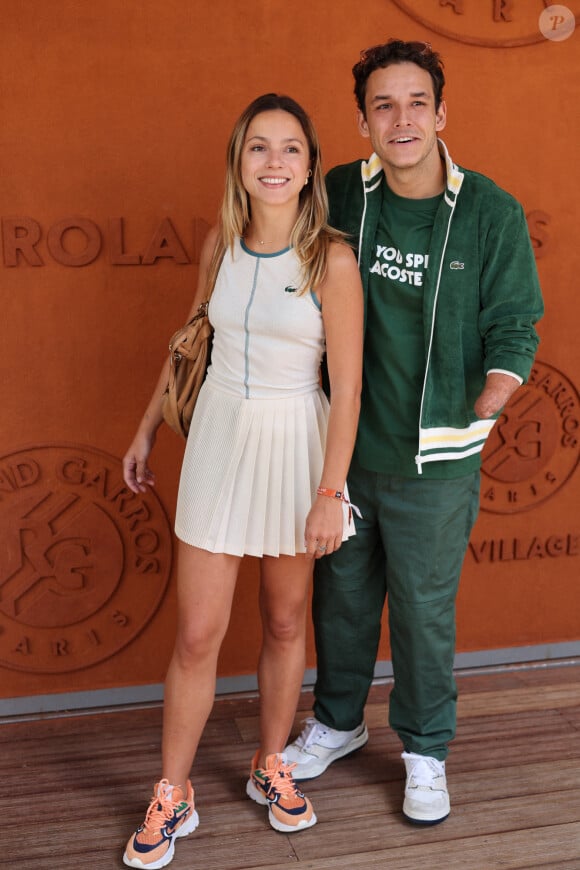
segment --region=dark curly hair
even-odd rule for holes
[[[443,97],[443,89],[445,82],[443,70],[443,62],[439,54],[431,48],[429,43],[413,41],[408,42],[396,39],[390,39],[387,43],[374,46],[362,51],[359,60],[354,66],[352,70],[355,81],[354,91],[358,107],[366,118],[365,102],[367,81],[369,77],[375,70],[397,64],[408,62],[415,64],[430,74],[433,84],[435,103],[435,109],[438,110]]]

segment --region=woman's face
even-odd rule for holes
[[[242,182],[251,199],[274,205],[284,205],[297,199],[307,179],[310,163],[308,143],[299,121],[291,114],[283,110],[276,109],[262,112],[254,117],[248,127],[242,151],[241,164]]]

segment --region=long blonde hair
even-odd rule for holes
[[[317,288],[326,275],[329,244],[335,240],[344,240],[344,234],[328,226],[328,202],[322,169],[320,145],[313,123],[302,107],[288,96],[269,93],[256,98],[242,113],[234,126],[227,148],[225,190],[221,207],[218,237],[208,273],[208,294],[213,289],[224,254],[229,247],[232,251],[236,237],[243,237],[251,218],[250,198],[242,183],[241,166],[242,151],[250,123],[259,113],[275,110],[282,110],[294,116],[299,122],[307,140],[312,176],[309,184],[304,186],[299,197],[299,213],[291,234],[290,243],[296,252],[302,266],[300,293]]]

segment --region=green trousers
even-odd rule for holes
[[[445,760],[449,741],[455,736],[457,691],[453,673],[455,646],[455,603],[463,560],[479,505],[479,471],[451,480],[408,479],[367,471],[354,464],[349,473],[348,483],[351,500],[360,508],[364,519],[356,519],[357,534],[335,553],[316,561],[314,581],[313,614],[317,654],[317,672],[314,713],[320,722],[338,730],[352,730],[362,721],[377,655],[383,607],[388,596],[388,619],[394,678],[389,707],[389,724],[398,733],[405,750]]]

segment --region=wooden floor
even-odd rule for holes
[[[310,830],[290,836],[274,832],[267,823],[265,810],[244,797],[245,774],[257,741],[257,700],[249,696],[218,700],[193,771],[200,829],[177,843],[174,870],[292,870],[376,870],[490,870],[494,868],[580,868],[580,661],[554,664],[459,675],[459,730],[447,766],[453,813],[443,825],[422,829],[406,824],[401,815],[403,768],[398,740],[386,726],[389,684],[374,686],[366,712],[371,737],[365,749],[332,765],[324,776],[303,786],[315,805],[319,823]],[[107,870],[120,867],[124,841],[142,819],[158,769],[161,710],[153,707],[0,724],[0,770],[2,785],[0,828],[0,867],[18,870]],[[309,712],[312,696],[304,693],[295,727]]]

